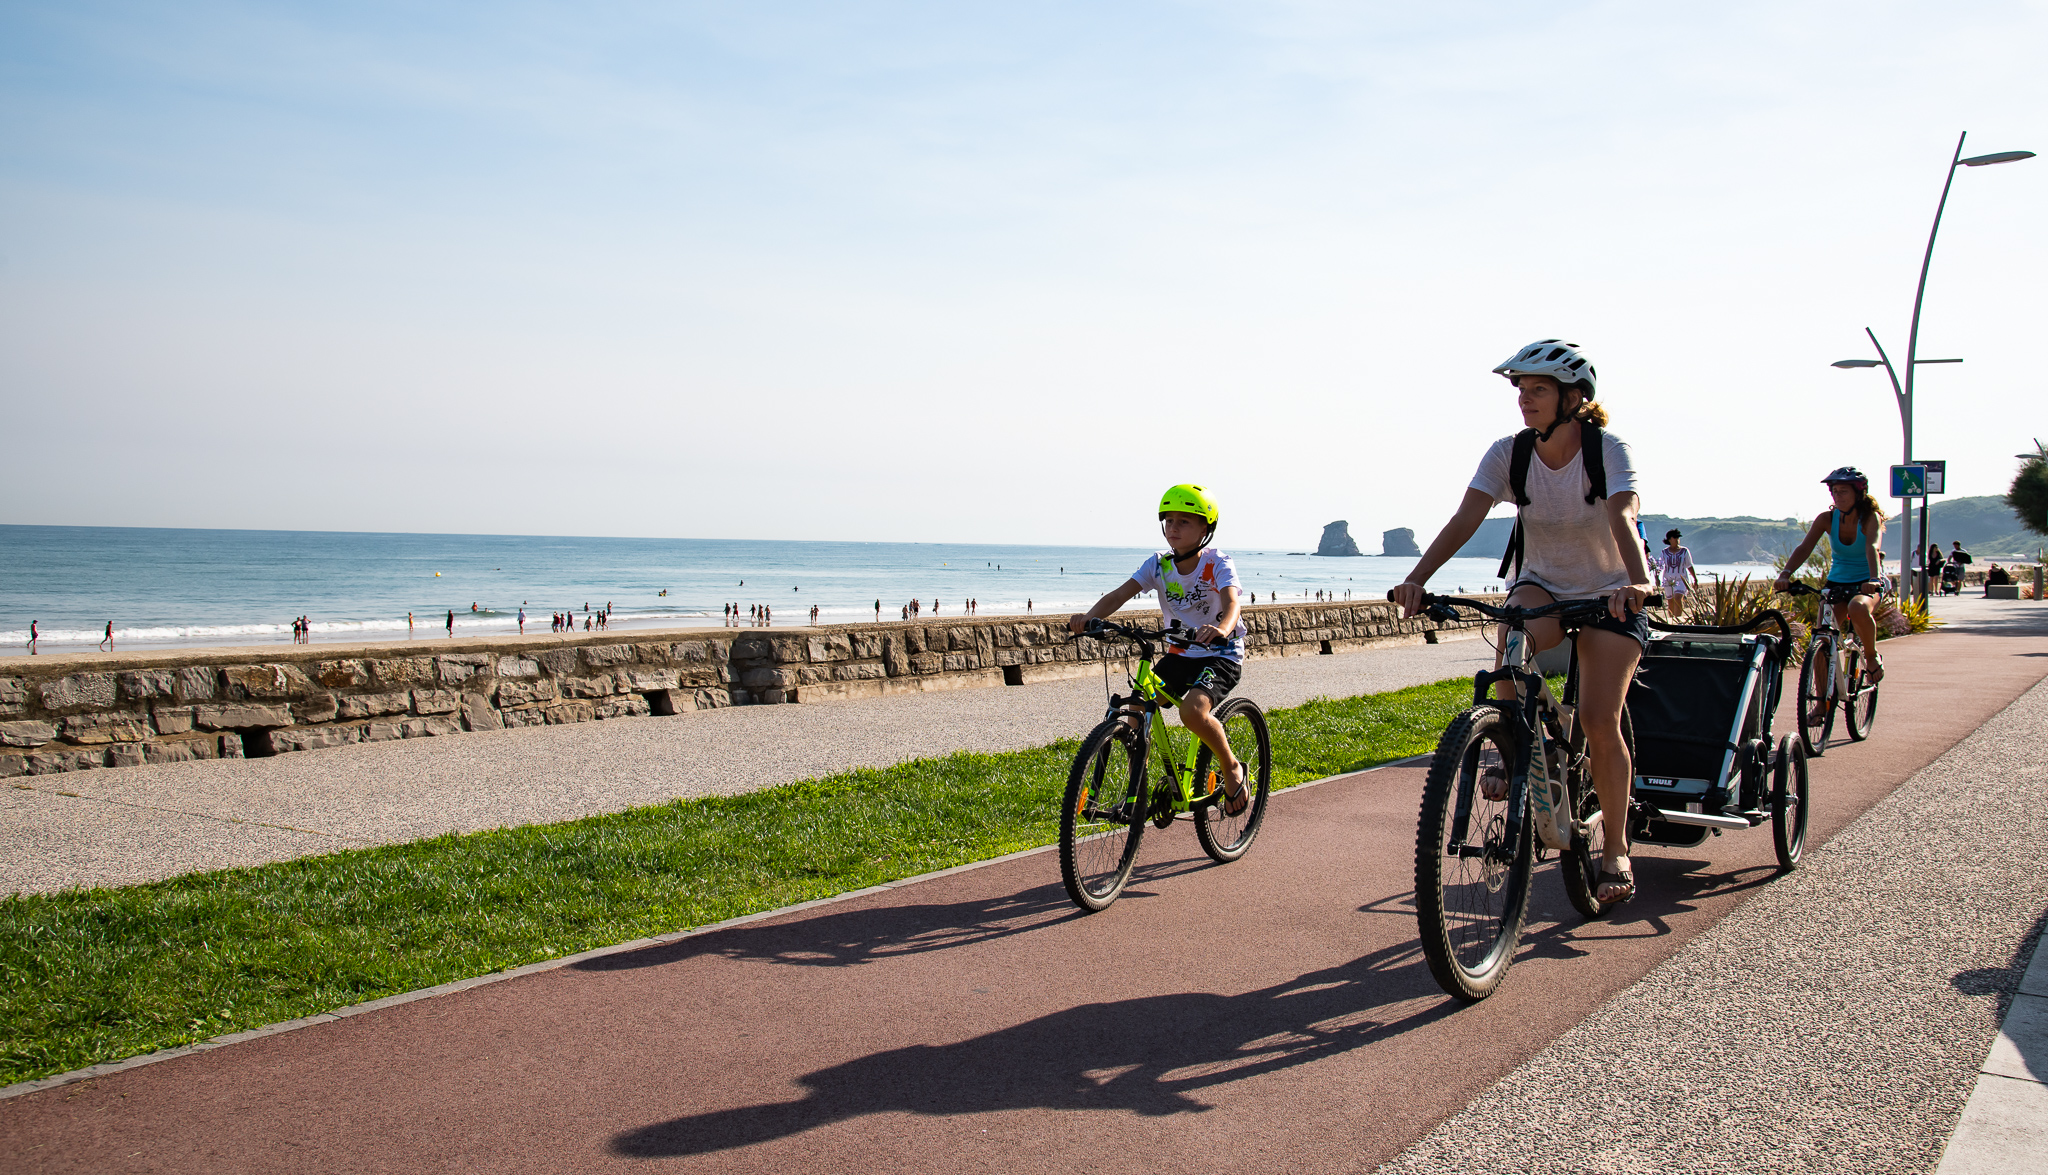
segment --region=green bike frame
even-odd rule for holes
[[[1149,716],[1152,740],[1158,748],[1160,763],[1174,783],[1169,802],[1169,814],[1188,813],[1202,804],[1220,802],[1222,788],[1211,768],[1208,791],[1197,794],[1194,787],[1196,766],[1203,744],[1192,732],[1188,732],[1188,743],[1181,764],[1172,761],[1173,743],[1162,713],[1162,702],[1177,708],[1183,704],[1182,699],[1170,693],[1155,672],[1150,658],[1140,658],[1132,678],[1133,694],[1126,698],[1112,698],[1111,713],[1131,713],[1123,707],[1135,702],[1141,705]]]

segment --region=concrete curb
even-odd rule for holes
[[[2029,964],[1942,1157],[1935,1175],[1986,1175],[2038,1171],[2048,1151],[2048,956],[2036,942]]]
[[[276,1023],[47,1077],[0,1087],[0,1101],[120,1072],[406,1004],[557,969],[587,961],[644,949],[926,882],[1056,850],[1056,845],[1046,845],[812,900],[740,916],[691,929],[628,941],[484,975],[385,997],[297,1019]],[[1420,765],[1433,757],[1426,753],[1361,770],[1304,782],[1275,793],[1275,797],[1389,768]]]

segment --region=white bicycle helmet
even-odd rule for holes
[[[1521,375],[1542,375],[1556,379],[1560,385],[1567,386],[1583,382],[1585,399],[1592,400],[1596,395],[1596,377],[1594,365],[1580,351],[1576,344],[1553,338],[1531,343],[1492,371],[1511,378]]]

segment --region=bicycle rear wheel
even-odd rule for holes
[[[1803,744],[1789,735],[1780,740],[1773,779],[1771,803],[1775,847],[1781,873],[1796,869],[1802,857],[1809,819],[1809,773]]]
[[[1222,726],[1233,754],[1247,767],[1247,783],[1252,791],[1249,805],[1236,816],[1225,815],[1220,802],[1200,806],[1195,814],[1196,833],[1203,848],[1214,861],[1227,864],[1245,854],[1262,825],[1270,791],[1271,755],[1268,727],[1262,710],[1247,698],[1232,698],[1216,709],[1214,716]],[[1198,753],[1195,774],[1198,786],[1213,792],[1222,785],[1214,778],[1214,757],[1205,745]]]
[[[1862,741],[1868,737],[1874,724],[1878,698],[1879,685],[1869,681],[1861,651],[1853,650],[1848,653],[1845,675],[1847,696],[1844,707],[1848,735],[1854,741]]]
[[[1809,645],[1800,670],[1797,698],[1799,737],[1809,757],[1818,757],[1824,754],[1834,721],[1834,704],[1831,675],[1834,659],[1833,640],[1818,635]]]
[[[1117,899],[1131,874],[1147,815],[1143,742],[1116,719],[1100,723],[1083,742],[1071,768],[1060,820],[1059,854],[1063,881],[1073,902],[1091,912],[1103,910]]]
[[[1484,999],[1494,991],[1510,966],[1526,914],[1533,857],[1529,823],[1525,820],[1512,845],[1507,834],[1508,802],[1484,797],[1478,779],[1487,767],[1507,773],[1513,763],[1512,728],[1503,714],[1491,705],[1466,710],[1445,730],[1424,785],[1416,842],[1415,894],[1422,947],[1433,975],[1448,993],[1469,1003]],[[1454,840],[1456,811],[1461,802],[1470,804],[1463,835]]]

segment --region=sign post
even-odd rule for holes
[[[1926,470],[1923,487],[1926,495],[1921,498],[1918,540],[1922,550],[1921,564],[1922,596],[1928,595],[1932,587],[1929,569],[1930,560],[1926,559],[1926,552],[1931,549],[1938,551],[1931,540],[1928,526],[1929,518],[1929,496],[1945,493],[1945,460],[1924,460],[1920,462]]]
[[[1890,471],[1892,497],[1904,500],[1904,528],[1909,532],[1912,528],[1913,498],[1925,499],[1927,467],[1922,463],[1892,464]],[[1902,597],[1907,599],[1924,598],[1924,566],[1915,566],[1915,554],[1912,536],[1905,539],[1907,549],[1900,551],[1902,573],[1900,579]],[[1919,538],[1924,542],[1924,519]]]

